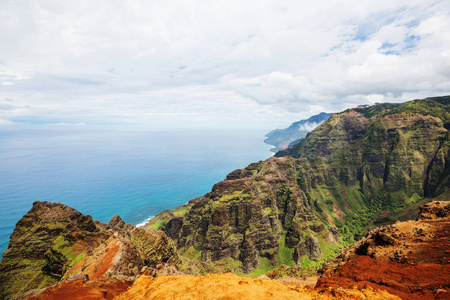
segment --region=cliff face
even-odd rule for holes
[[[161,263],[177,264],[178,260],[175,245],[164,233],[135,227],[130,224],[126,224],[116,215],[107,225],[93,220],[91,216],[84,215],[74,209],[58,203],[41,202],[36,201],[31,209],[17,224],[0,264],[0,299],[8,299],[31,289],[40,289],[58,282],[70,276],[83,274],[88,278],[93,279],[117,277],[124,279],[120,284],[125,284],[139,274],[144,266],[153,267]]]
[[[181,253],[213,262],[217,265],[227,265],[231,270],[249,272],[257,268],[264,270],[278,264],[312,266],[334,256],[341,245],[349,245],[362,237],[369,226],[394,220],[399,217],[408,218],[416,213],[410,207],[417,207],[422,199],[448,192],[450,168],[449,111],[450,96],[435,99],[417,100],[401,104],[382,104],[364,108],[353,109],[334,115],[296,145],[263,162],[251,164],[247,168],[230,173],[226,180],[215,185],[211,192],[194,202],[171,212],[167,212],[151,220],[150,227],[164,230],[176,242]]]
[[[361,238],[363,233],[360,229],[367,225],[383,211],[395,211],[410,205],[425,197],[433,197],[443,193],[450,185],[450,142],[448,130],[450,123],[450,96],[436,99],[416,100],[401,105],[389,104],[350,110],[333,116],[310,135],[292,148],[279,152],[277,156],[289,155],[301,159],[308,159],[314,170],[320,170],[320,187],[306,184],[303,189],[312,192],[321,190],[331,194],[327,197],[316,197],[322,216],[330,216],[332,223],[345,225],[340,227],[340,232],[344,235],[346,244],[350,244]],[[302,179],[310,183],[311,172],[307,171]],[[346,215],[345,220],[339,215]]]
[[[448,234],[450,223],[450,201],[433,201],[421,207],[416,221],[397,222],[393,225],[379,227],[371,231],[359,242],[341,251],[337,257],[325,263],[319,271],[322,274],[316,284],[296,278],[283,277],[279,280],[271,280],[264,275],[257,279],[242,277],[230,273],[210,274],[203,276],[188,276],[174,272],[163,272],[160,261],[156,269],[158,274],[149,274],[148,269],[143,271],[134,283],[116,275],[102,276],[98,279],[82,274],[76,277],[70,277],[57,284],[37,293],[33,290],[18,299],[173,299],[221,299],[225,298],[240,299],[401,299],[449,299],[448,290],[450,286],[450,273],[448,253],[450,248],[450,238]],[[164,254],[163,240],[150,244],[146,249]],[[299,268],[284,267],[287,271],[284,275],[299,277]],[[115,248],[111,242],[105,242],[106,248]],[[145,234],[145,230],[141,229],[138,235]],[[165,260],[164,255],[157,259]],[[140,237],[141,242],[148,239]]]
[[[333,248],[337,248],[338,234],[335,227],[326,228],[316,215],[304,192],[296,184],[296,171],[298,163],[294,158],[273,158],[266,161],[250,165],[247,169],[239,170],[228,175],[228,179],[215,185],[211,192],[190,205],[189,209],[184,216],[175,217],[169,220],[163,229],[176,243],[181,252],[196,252],[202,261],[212,261],[220,265],[234,266],[236,271],[250,271],[261,265],[291,264],[308,262],[313,263],[334,256]]]

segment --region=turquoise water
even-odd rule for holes
[[[125,221],[136,225],[164,210],[179,206],[210,191],[214,183],[224,179],[227,174],[235,169],[244,167],[253,162],[270,158],[269,146],[263,143],[265,132],[255,131],[168,131],[163,132],[143,131],[119,131],[76,129],[67,130],[59,128],[48,130],[24,129],[18,130],[3,128],[0,133],[0,254],[6,250],[8,241],[17,221],[32,207],[32,203],[37,200],[63,203],[91,216],[98,221],[106,222],[115,214],[120,215]]]

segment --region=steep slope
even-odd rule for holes
[[[58,203],[40,202],[36,201],[30,211],[17,223],[9,242],[8,249],[4,252],[0,267],[0,298],[5,298],[9,295],[14,295],[33,288],[41,288],[59,281],[67,270],[85,257],[105,240],[110,235],[106,232],[101,230],[90,216],[83,215],[74,209]]]
[[[449,299],[450,277],[450,237],[448,233],[450,229],[450,202],[434,201],[421,207],[417,221],[398,222],[393,225],[379,227],[369,232],[366,237],[354,245],[345,249],[334,259],[324,264],[320,271],[323,275],[318,281],[317,288],[331,287],[368,286],[375,288],[383,289],[404,299]]]
[[[319,265],[317,262],[333,257],[337,248],[338,233],[335,227],[326,228],[315,214],[303,191],[296,184],[297,161],[292,158],[272,158],[267,161],[253,164],[246,169],[237,171],[228,175],[228,179],[215,185],[211,192],[188,206],[184,214],[167,220],[158,226],[166,232],[168,236],[175,240],[180,251],[185,254],[194,253],[204,261],[213,261],[219,266],[225,265],[237,272],[248,272],[258,267],[269,267],[273,265],[284,264],[293,265],[297,263]],[[151,223],[157,222],[160,218],[155,218]]]
[[[449,299],[450,277],[450,260],[447,255],[450,250],[450,201],[433,201],[420,207],[420,212],[416,221],[397,222],[393,225],[379,227],[369,232],[366,237],[354,245],[343,250],[336,258],[325,263],[319,271],[322,274],[314,288],[305,286],[305,282],[285,277],[281,280],[271,280],[265,276],[255,279],[247,277],[240,277],[230,273],[210,274],[203,276],[187,276],[178,272],[173,268],[168,270],[161,261],[156,268],[156,273],[149,274],[148,269],[133,283],[118,276],[114,277],[106,276],[91,281],[86,274],[69,278],[42,291],[30,291],[17,299],[121,299],[125,300],[138,299],[303,299],[400,299],[396,296],[405,299]],[[150,249],[162,247],[158,241]],[[289,268],[295,273],[300,268]]]
[[[91,216],[84,215],[74,209],[59,203],[40,202],[36,201],[30,211],[19,220],[9,242],[8,249],[4,252],[0,267],[0,299],[8,299],[32,289],[40,289],[58,282],[70,276],[78,276],[83,275],[92,280],[116,277],[132,282],[140,273],[143,267],[155,267],[159,264],[164,263],[176,265],[180,262],[174,244],[163,232],[134,227],[133,225],[127,224],[116,215],[107,225],[93,220]],[[121,284],[127,284],[124,280]]]
[[[332,114],[323,112],[307,119],[296,122],[292,124],[287,128],[281,129],[276,129],[266,134],[267,139],[263,142],[275,146],[274,150],[276,151],[285,149],[293,143],[297,142],[302,139],[311,131],[319,125],[328,119]]]
[[[450,121],[449,97],[433,99],[416,100],[402,104],[383,104],[361,109],[352,109],[333,116],[310,136],[291,148],[275,154],[280,157],[287,155],[301,159],[305,158],[314,164],[316,169],[320,169],[324,180],[326,191],[332,194],[331,204],[340,207],[346,215],[346,224],[340,232],[346,237],[346,243],[350,244],[362,237],[361,228],[365,226],[382,211],[394,211],[412,204],[421,198],[439,195],[450,186],[450,143],[448,130]],[[330,205],[320,207],[324,215],[331,216],[334,222],[342,222],[334,213]],[[345,209],[345,205],[338,203],[340,199],[357,204],[351,216]],[[343,195],[349,189],[354,192]]]
[[[234,171],[228,175],[226,180],[215,185],[211,192],[187,205],[162,214],[151,220],[149,227],[163,230],[175,241],[181,254],[211,262],[218,266],[224,266],[233,271],[259,274],[281,264],[317,267],[325,260],[334,256],[342,245],[349,245],[360,239],[370,227],[383,222],[388,223],[400,217],[404,218],[413,217],[419,204],[427,201],[426,197],[447,193],[450,181],[449,96],[435,99],[416,100],[401,104],[383,104],[349,110],[332,116],[304,139],[292,147],[263,162],[254,163],[244,169]]]

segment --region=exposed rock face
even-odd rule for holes
[[[255,269],[263,257],[274,264],[283,263],[282,259],[291,260],[295,258],[298,262],[304,259],[313,260],[320,260],[325,258],[319,245],[327,245],[331,244],[336,247],[333,235],[321,222],[314,212],[304,193],[296,186],[295,159],[291,158],[284,158],[280,159],[272,158],[265,162],[253,164],[246,170],[234,172],[227,177],[233,178],[217,184],[213,187],[212,191],[200,200],[193,203],[185,216],[176,217],[167,222],[163,230],[174,240],[181,251],[201,251],[201,260],[206,261],[216,261],[230,258],[247,271]],[[279,252],[281,239],[284,240],[290,254],[287,258],[277,257]]]
[[[414,217],[417,213],[405,210],[425,198],[449,192],[450,180],[450,96],[435,99],[417,100],[401,104],[381,104],[369,107],[353,109],[332,116],[298,144],[263,162],[253,163],[244,169],[231,172],[225,181],[216,184],[210,192],[200,199],[183,207],[182,211],[166,212],[152,220],[150,226],[156,224],[172,238],[183,253],[197,253],[202,260],[231,265],[230,269],[240,269],[249,272],[267,263],[309,266],[316,266],[320,262],[335,255],[341,244],[350,245],[361,238],[376,221],[389,222],[401,214],[403,218]]]
[[[37,201],[33,205],[32,209],[18,222],[0,264],[0,299],[8,299],[31,289],[42,288],[55,283],[68,276],[84,274],[90,280],[117,278],[124,280],[134,280],[140,273],[143,267],[154,268],[161,262],[176,266],[179,260],[174,243],[162,232],[137,228],[130,224],[126,224],[116,215],[107,225],[93,220],[90,216],[83,215],[74,209],[58,203],[41,202]]]
[[[132,230],[136,227],[134,225],[125,223],[118,215],[114,215],[108,223],[107,226],[108,229],[121,230],[130,231],[128,230]]]
[[[355,285],[359,287],[367,285],[377,288],[384,289],[405,299],[448,299],[449,293],[440,294],[438,290],[450,292],[450,233],[450,218],[448,212],[450,202],[442,202],[434,201],[420,208],[419,221],[399,222],[393,225],[380,227],[369,232],[367,236],[354,245],[345,249],[334,259],[324,264],[320,271],[323,275],[318,282],[317,287],[339,286],[344,287]]]
[[[29,289],[46,286],[59,281],[70,267],[88,255],[108,237],[109,233],[99,230],[90,216],[83,215],[74,209],[58,203],[40,202],[36,201],[30,211],[17,223],[9,242],[8,249],[4,252],[0,267],[0,299],[19,294]]]

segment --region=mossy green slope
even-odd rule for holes
[[[388,221],[398,215],[405,215],[408,208],[425,198],[442,194],[449,185],[450,163],[449,120],[449,97],[410,101],[404,104],[382,104],[360,109],[353,109],[334,115],[296,145],[263,162],[251,164],[247,168],[230,173],[226,180],[215,185],[211,192],[175,213],[167,212],[151,220],[175,240],[181,253],[188,252],[206,262],[229,266],[232,271],[258,274],[258,269],[268,270],[282,264],[294,266],[315,267],[325,260],[335,255],[339,248],[360,238],[380,215],[389,213]]]
[[[42,288],[58,282],[70,268],[84,258],[108,236],[101,232],[90,216],[83,215],[74,209],[58,203],[40,202],[36,201],[30,211],[17,223],[10,240],[8,248],[4,253],[0,265],[0,299],[7,299],[20,294],[30,289]]]
[[[158,270],[164,267],[175,269],[181,263],[174,242],[162,231],[140,228],[125,223],[119,216],[115,216],[106,224],[92,220],[91,216],[84,215],[74,209],[59,203],[42,202],[36,201],[30,211],[21,218],[11,236],[7,251],[4,252],[0,267],[0,299],[11,299],[31,289],[40,289],[56,283],[70,276],[83,274],[94,280],[112,277],[132,280],[139,275],[144,267],[149,271],[160,266]]]
[[[381,213],[395,212],[412,205],[425,197],[434,197],[442,193],[449,187],[450,161],[450,142],[449,138],[450,110],[449,97],[415,100],[402,104],[381,104],[366,108],[349,110],[333,116],[306,139],[293,147],[277,154],[278,157],[288,155],[299,159],[306,158],[321,170],[328,190],[334,191],[334,200],[327,199],[328,203],[338,206],[346,215],[345,225],[337,218],[332,218],[340,228],[340,232],[344,235],[346,244],[351,244],[365,233],[368,225]],[[325,215],[334,216],[330,205],[323,206]],[[344,209],[352,203],[356,204],[352,209],[352,215]],[[339,203],[343,198],[346,203]],[[353,192],[349,193],[350,188]]]

